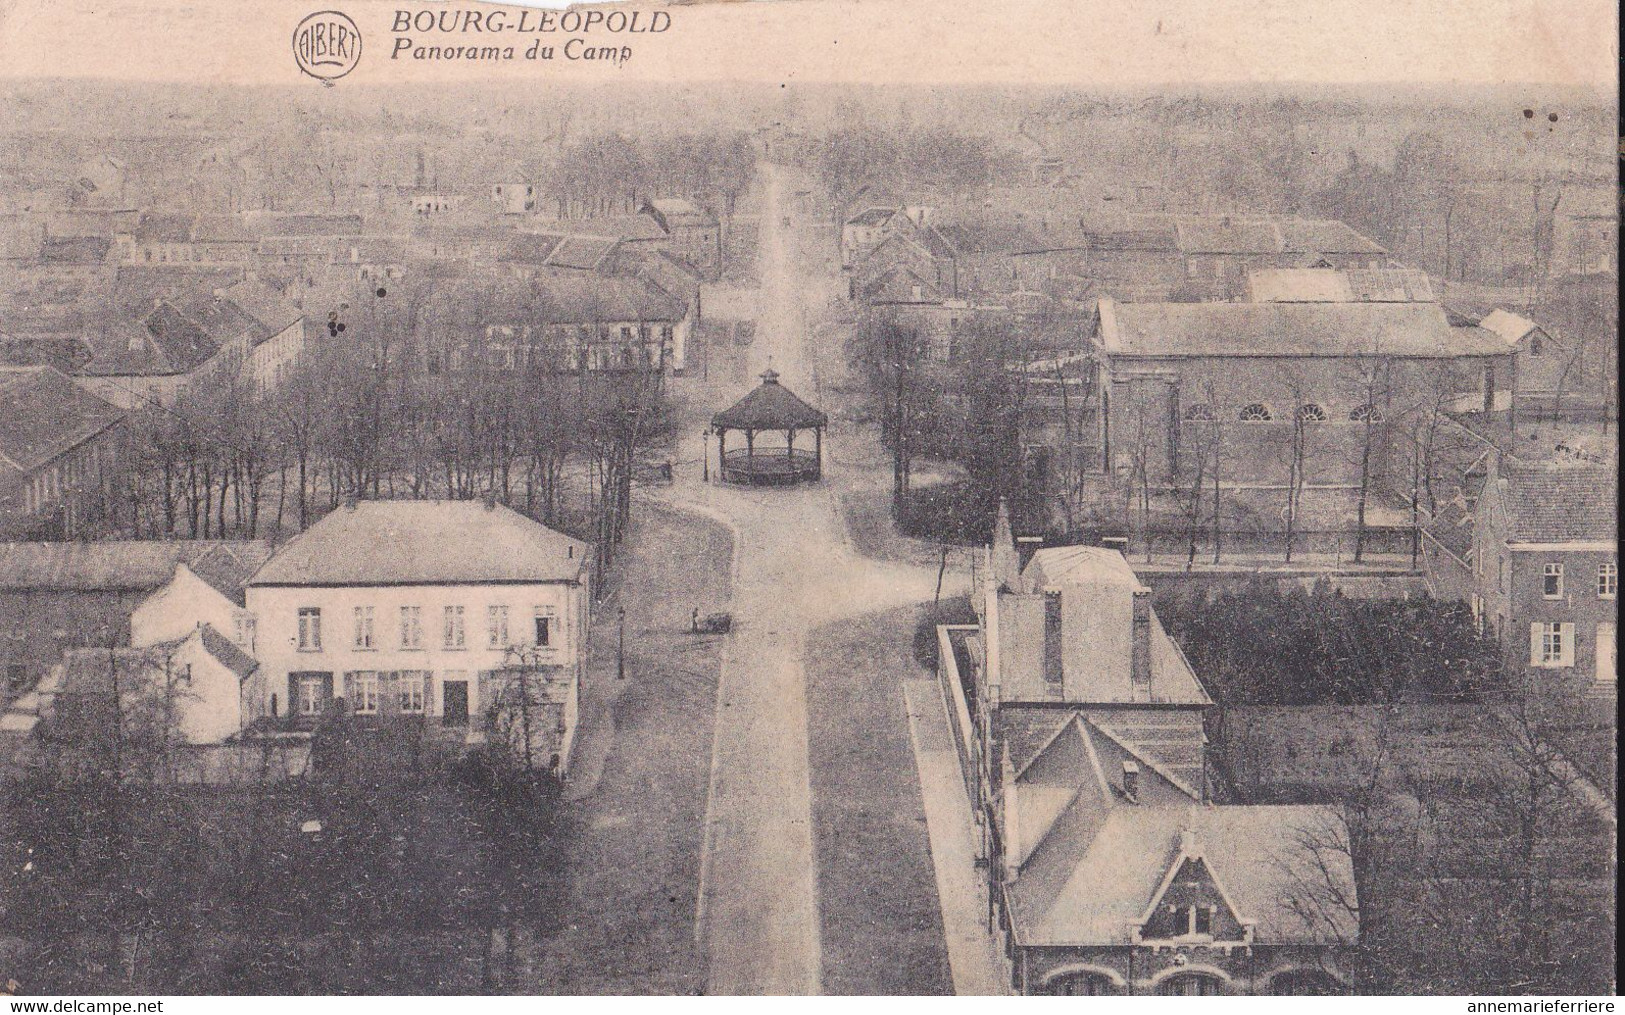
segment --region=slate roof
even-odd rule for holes
[[[506,262],[537,265],[546,264],[550,256],[563,240],[562,235],[546,233],[521,233],[513,238],[499,254],[498,259]]]
[[[1108,354],[1135,356],[1359,357],[1377,354],[1409,358],[1442,358],[1506,355],[1509,351],[1505,343],[1478,329],[1451,328],[1442,308],[1435,303],[1119,303],[1106,297],[1099,302],[1099,338]]]
[[[894,208],[875,207],[866,209],[848,219],[846,224],[860,226],[877,227],[889,221],[898,211]]]
[[[1281,219],[1278,224],[1282,234],[1284,251],[1291,253],[1353,253],[1375,255],[1387,255],[1387,249],[1362,235],[1340,220],[1294,218]]]
[[[564,238],[550,254],[545,262],[547,266],[584,270],[596,270],[616,249],[620,241],[613,237],[601,237],[572,235]]]
[[[873,304],[940,304],[943,298],[936,286],[905,267],[897,266],[886,271],[863,289],[863,301]]]
[[[1178,807],[1114,806],[1061,890],[1042,912],[1026,914],[1031,922],[1022,936],[1024,944],[1130,944],[1129,926],[1142,918],[1173,865],[1184,862],[1183,832],[1190,832],[1193,851],[1207,862],[1241,919],[1253,921],[1254,944],[1331,944],[1354,940],[1358,929],[1355,915],[1332,906],[1306,916],[1294,905],[1314,905],[1304,897],[1325,886],[1323,878],[1332,877],[1346,899],[1356,897],[1352,866],[1346,854],[1314,849],[1310,843],[1336,841],[1341,818],[1333,808],[1314,806],[1208,806],[1193,804]]]
[[[729,408],[717,413],[713,418],[713,427],[740,430],[776,430],[793,428],[802,429],[827,426],[828,420],[826,414],[810,406],[779,382],[779,375],[770,369],[762,375],[762,383]]]
[[[1502,462],[1499,472],[1500,501],[1508,523],[1504,538],[1511,542],[1557,542],[1603,540],[1617,540],[1617,472],[1609,467],[1580,463],[1530,463],[1508,458]]]
[[[1497,308],[1478,322],[1478,327],[1494,333],[1498,336],[1509,346],[1516,345],[1520,340],[1538,327],[1535,322],[1506,310]]]
[[[687,315],[687,303],[644,279],[624,277],[553,275],[537,282],[541,303],[535,310],[542,319],[558,323],[579,323],[633,321],[680,321]]]
[[[1176,220],[1174,226],[1180,249],[1187,254],[1275,254],[1285,251],[1285,243],[1277,224],[1267,221],[1225,217],[1204,217],[1184,217]]]
[[[47,264],[74,265],[93,265],[105,263],[112,246],[112,237],[101,236],[59,237],[53,236],[45,238],[40,248],[40,259]]]
[[[0,589],[8,591],[149,592],[166,584],[172,577],[177,563],[186,563],[190,567],[216,552],[227,551],[243,559],[266,559],[270,553],[269,544],[262,541],[130,540],[126,541],[0,543]]]
[[[1250,272],[1248,276],[1250,302],[1435,302],[1436,298],[1426,273],[1417,269],[1265,269]]]
[[[230,639],[208,624],[203,624],[196,633],[204,650],[241,679],[245,679],[258,669],[258,662]]]
[[[275,554],[248,582],[249,586],[332,586],[431,585],[576,581],[583,575],[590,545],[566,536],[499,504],[488,508],[482,501],[364,501],[334,510]]]
[[[259,280],[245,279],[223,290],[224,297],[259,324],[269,333],[274,334],[284,330],[302,317],[304,313],[280,293]]]
[[[958,223],[941,225],[933,227],[956,253],[963,254],[1001,254],[1027,252],[1042,249],[1045,245],[1023,227],[1000,224],[981,224],[973,225]]]
[[[79,387],[68,377],[49,365],[26,367],[0,367],[0,462],[20,472],[30,472],[70,451],[123,420],[124,412]]]
[[[244,590],[250,578],[268,561],[272,554],[270,545],[264,541],[221,543],[211,546],[193,561],[187,562],[188,568],[203,581],[240,606],[245,605]]]

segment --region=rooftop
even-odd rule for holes
[[[77,592],[148,592],[167,584],[179,562],[211,572],[215,577],[199,574],[213,585],[224,566],[222,553],[243,561],[262,562],[270,556],[270,545],[264,541],[128,540],[124,541],[0,543],[0,590],[30,592],[68,591]],[[209,557],[217,558],[211,563],[203,563]]]
[[[1503,341],[1480,329],[1452,328],[1438,303],[1120,303],[1105,297],[1098,302],[1098,339],[1109,354],[1132,356],[1356,357],[1378,355],[1411,358],[1445,358],[1507,355],[1509,350]]]
[[[0,462],[22,473],[31,471],[55,459],[123,420],[123,411],[84,390],[55,368],[48,366],[0,367]]]
[[[1583,462],[1525,462],[1505,457],[1499,469],[1500,500],[1508,522],[1505,538],[1512,542],[1567,542],[1617,539],[1617,469]]]
[[[457,585],[462,584],[564,582],[581,580],[587,565],[590,546],[536,522],[507,507],[476,501],[398,501],[364,501],[334,510],[276,553],[248,582],[248,587],[289,586]]]
[[[807,429],[827,426],[828,420],[826,414],[810,406],[779,382],[779,375],[770,369],[762,375],[762,383],[729,408],[717,413],[712,420],[713,427],[737,430],[761,431],[768,430]]]

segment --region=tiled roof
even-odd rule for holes
[[[1557,542],[1617,539],[1617,472],[1611,468],[1582,463],[1528,463],[1505,458],[1499,470],[1500,499],[1508,522],[1507,540],[1517,542]]]
[[[770,369],[764,374],[762,383],[729,408],[717,413],[713,418],[713,426],[739,430],[773,430],[793,428],[799,429],[827,426],[827,415],[806,403],[779,382],[777,374]]]
[[[248,581],[272,556],[270,545],[262,541],[221,543],[211,546],[201,555],[188,563],[188,568],[202,580],[238,605],[244,605],[244,589]]]
[[[905,267],[898,266],[889,269],[863,289],[863,301],[873,304],[929,304],[940,303],[943,297],[936,286]]]
[[[1358,919],[1344,908],[1316,905],[1315,893],[1331,890],[1350,900],[1356,898],[1353,871],[1347,854],[1312,844],[1339,842],[1341,818],[1335,809],[1316,806],[1206,806],[1192,803],[1186,806],[1113,806],[1062,888],[1047,906],[1026,905],[1023,943],[1038,945],[1125,945],[1131,943],[1130,926],[1142,918],[1171,869],[1190,855],[1203,857],[1241,919],[1253,921],[1254,944],[1321,944],[1353,941]]]
[[[241,679],[245,679],[258,668],[259,663],[228,638],[215,629],[212,625],[204,624],[196,631],[204,650]]]
[[[118,423],[125,416],[121,410],[80,388],[68,377],[50,366],[0,367],[0,461],[19,471],[27,473],[53,460]]]
[[[302,316],[302,311],[274,289],[258,280],[244,280],[224,289],[224,297],[270,332],[275,333],[285,329]]]
[[[590,545],[566,536],[499,504],[489,508],[481,501],[364,501],[334,510],[280,550],[249,580],[249,586],[354,586],[400,584],[463,584],[573,581],[582,577]]]
[[[1285,252],[1318,253],[1352,253],[1382,255],[1387,253],[1386,249],[1338,220],[1286,218],[1278,222],[1283,238]]]
[[[873,207],[864,210],[848,219],[846,224],[859,226],[878,227],[891,219],[897,212],[896,208]]]
[[[262,541],[134,540],[122,541],[21,543],[0,543],[0,589],[15,591],[143,592],[159,588],[170,580],[178,563],[194,564],[222,550],[246,560],[268,558],[270,545]]]
[[[1508,350],[1504,343],[1482,330],[1451,328],[1439,304],[1433,303],[1123,303],[1103,298],[1099,305],[1101,340],[1109,354],[1152,356],[1348,357],[1378,355],[1418,358],[1506,355]]]
[[[105,263],[112,246],[112,238],[104,236],[56,237],[45,238],[40,250],[41,259],[47,264],[90,265]]]

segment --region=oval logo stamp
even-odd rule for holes
[[[301,71],[326,83],[347,75],[358,64],[362,50],[362,39],[358,28],[350,17],[338,11],[318,11],[303,18],[294,30],[292,41],[294,56]]]

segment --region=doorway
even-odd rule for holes
[[[464,680],[448,680],[443,683],[442,722],[444,726],[464,726],[468,724],[469,708],[468,682]]]

